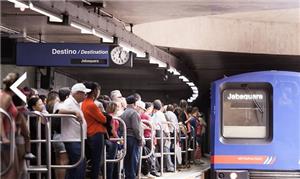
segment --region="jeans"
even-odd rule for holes
[[[106,140],[107,154],[107,159],[115,159],[117,154],[118,148],[118,144],[115,142],[111,142],[113,141]],[[107,165],[107,171],[106,173],[107,179],[113,179],[114,174],[116,176],[117,176],[119,171],[117,170],[118,168],[118,163],[112,162],[108,162]]]
[[[136,177],[136,173],[138,168],[139,154],[139,150],[138,141],[135,137],[129,136],[127,136],[127,151],[124,162],[125,175],[125,179],[135,179]]]
[[[79,161],[81,154],[81,143],[79,142],[66,142],[65,145],[66,150],[68,154],[70,164],[74,164]],[[86,165],[85,158],[77,167],[69,169],[67,169],[65,179],[84,179],[85,177],[85,173]]]
[[[91,151],[91,156],[90,154],[92,167],[91,170],[91,179],[98,179],[99,175],[100,168],[100,164],[101,164],[103,159],[104,143],[104,134],[102,133],[96,133],[96,134],[90,137],[88,137],[88,145]]]

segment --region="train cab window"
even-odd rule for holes
[[[269,84],[263,83],[233,83],[225,85],[222,91],[222,134],[224,138],[228,138],[230,139],[234,138],[241,139],[268,139],[270,135],[271,115],[271,97],[272,89]]]

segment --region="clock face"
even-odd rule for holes
[[[111,58],[114,63],[120,65],[122,65],[128,62],[129,58],[129,52],[128,52],[124,50],[123,49],[122,47],[118,46],[114,48],[113,48],[111,52]]]

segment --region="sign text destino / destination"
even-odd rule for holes
[[[80,55],[87,54],[108,54],[108,50],[84,50],[80,49],[82,50],[65,49],[57,49],[53,48],[51,51],[52,55],[69,55],[74,54],[72,55],[78,54],[82,54]]]
[[[53,66],[62,67],[110,67],[110,51],[115,45],[103,44],[77,43],[17,43],[16,64],[20,66],[48,66],[55,67]]]
[[[233,93],[235,94],[229,93],[227,97],[228,100],[263,100],[263,95],[261,94],[243,94]]]

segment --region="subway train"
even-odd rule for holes
[[[211,88],[211,173],[213,179],[291,179],[300,178],[300,73],[283,71],[263,71],[242,74],[224,78],[213,82]]]

